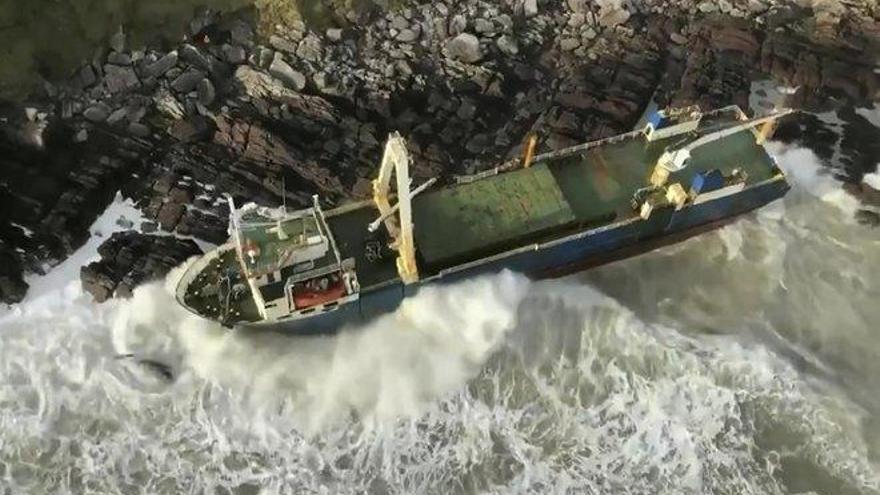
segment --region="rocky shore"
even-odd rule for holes
[[[302,205],[319,193],[327,206],[367,196],[386,133],[397,129],[408,138],[416,180],[470,173],[519,156],[524,136],[537,131],[541,148],[553,148],[629,131],[652,102],[660,106],[696,103],[708,108],[734,103],[747,107],[753,81],[768,79],[794,89],[787,103],[804,109],[837,113],[851,129],[851,142],[841,143],[808,113],[782,128],[780,135],[826,152],[838,145],[849,153],[839,174],[861,198],[877,198],[860,179],[880,161],[876,129],[851,108],[871,105],[880,95],[880,74],[871,56],[880,45],[880,9],[871,1],[775,0],[682,1],[569,0],[562,2],[537,0],[447,2],[395,2],[392,9],[371,4],[335,9],[331,28],[316,29],[295,20],[257,34],[253,10],[221,13],[203,9],[190,21],[186,38],[170,46],[130,47],[122,31],[66,81],[46,81],[27,103],[0,103],[0,301],[19,302],[27,290],[23,274],[40,271],[66,257],[86,240],[89,226],[118,192],[135,199],[147,219],[136,233],[115,235],[101,248],[102,261],[83,268],[83,285],[99,300],[126,293],[143,280],[160,276],[198,248],[152,232],[174,233],[216,243],[225,241],[227,208],[222,195],[260,203]]]

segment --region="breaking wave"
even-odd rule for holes
[[[559,281],[532,282],[508,272],[421,291],[396,313],[333,337],[299,337],[225,330],[177,308],[169,289],[180,272],[136,290],[132,300],[93,305],[72,278],[0,316],[0,484],[15,493],[71,492],[130,493],[564,493],[878,493],[877,461],[880,450],[876,377],[880,373],[876,302],[880,265],[877,234],[847,221],[848,201],[826,189],[813,156],[780,148],[776,153],[797,184],[786,199],[717,232],[654,253]]]

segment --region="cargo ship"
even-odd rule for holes
[[[230,197],[230,240],[190,264],[178,284],[175,298],[190,312],[228,327],[265,328],[302,333],[326,333],[394,311],[406,299],[425,286],[507,269],[538,278],[559,276],[640,253],[708,231],[785,195],[790,187],[783,172],[763,146],[786,110],[751,119],[737,106],[702,112],[697,106],[651,112],[644,127],[625,134],[536,155],[534,137],[530,137],[520,158],[439,188],[432,179],[413,188],[405,142],[397,132],[389,136],[373,188],[373,199],[324,211],[317,196],[311,207],[295,211],[248,204],[237,207]]]

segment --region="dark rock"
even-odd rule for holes
[[[205,78],[204,73],[194,68],[190,68],[186,70],[179,76],[172,81],[171,86],[174,90],[180,93],[187,93],[194,90],[200,81]]]
[[[81,268],[80,277],[83,289],[92,294],[96,301],[100,303],[114,296],[127,297],[137,285],[164,277],[171,269],[191,257],[203,253],[193,241],[169,236],[147,235],[132,231],[116,232],[97,249],[102,259]]]
[[[305,76],[288,65],[280,56],[276,56],[269,68],[270,74],[282,81],[286,87],[299,91],[305,88],[306,82]]]
[[[174,123],[169,131],[171,135],[180,141],[185,142],[190,142],[208,139],[213,135],[214,127],[208,119],[199,115],[195,115],[184,120],[180,120]]]
[[[107,59],[108,63],[116,65],[125,66],[131,65],[131,56],[125,53],[116,52],[114,51],[109,54]]]
[[[163,75],[176,65],[178,60],[178,52],[175,50],[166,54],[154,62],[146,66],[143,71],[145,77],[158,77]]]
[[[104,66],[104,83],[107,90],[111,93],[118,93],[131,90],[139,86],[140,82],[135,73],[134,69],[129,66],[120,66],[108,64]]]
[[[23,274],[20,257],[15,251],[7,247],[2,239],[0,239],[0,302],[9,304],[20,302],[24,297],[28,288],[28,284],[23,280]]]
[[[77,74],[76,84],[78,84],[80,88],[87,88],[91,86],[97,82],[97,76],[93,67],[89,64],[84,64],[80,69]]]
[[[175,202],[169,201],[162,206],[156,218],[157,221],[163,230],[170,232],[174,230],[184,212],[185,208],[183,204]]]
[[[83,112],[83,116],[88,120],[92,122],[98,123],[103,122],[107,119],[110,114],[111,110],[109,106],[102,102],[100,102],[88,108]]]
[[[224,57],[228,63],[236,65],[244,63],[246,60],[246,54],[245,49],[240,46],[236,45],[223,45],[222,50]]]
[[[128,132],[133,135],[138,137],[145,138],[149,137],[151,134],[150,128],[144,124],[136,122],[131,122],[128,127]]]
[[[122,107],[115,110],[108,116],[106,121],[110,126],[115,125],[121,122],[126,118],[127,114],[126,108]]]
[[[209,73],[213,71],[213,65],[210,59],[206,55],[202,54],[200,50],[193,45],[184,43],[180,48],[179,53],[181,60],[205,72]]]
[[[215,98],[215,90],[213,85],[210,80],[206,78],[199,82],[197,89],[198,98],[200,103],[205,106],[208,106],[212,104]]]
[[[880,226],[880,214],[874,211],[861,209],[856,212],[855,217],[858,223],[872,227],[876,227]]]

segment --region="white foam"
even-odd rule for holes
[[[791,147],[778,142],[769,142],[766,146],[770,153],[775,156],[779,165],[788,176],[794,187],[837,207],[843,212],[847,214],[846,218],[851,221],[853,215],[860,207],[859,201],[854,197],[843,190],[841,182],[833,178],[826,167],[822,166],[821,161],[811,150],[804,148]]]
[[[864,183],[876,190],[880,190],[880,173],[872,172],[873,173],[868,173],[864,175],[863,180]]]
[[[334,337],[306,338],[228,331],[184,312],[170,295],[180,268],[164,282],[139,286],[131,300],[94,305],[79,286],[76,269],[61,269],[52,285],[0,318],[0,460],[4,486],[14,493],[94,492],[215,492],[249,483],[268,493],[452,493],[461,491],[555,493],[788,493],[779,469],[788,458],[787,475],[832,481],[846,490],[877,490],[878,482],[863,436],[865,413],[824,378],[828,363],[849,362],[870,377],[877,376],[874,295],[880,262],[872,232],[840,223],[840,206],[818,184],[831,178],[791,174],[797,191],[753,217],[657,254],[643,256],[589,273],[596,285],[616,293],[626,306],[579,278],[533,283],[510,273],[480,277],[458,285],[429,288],[407,301],[400,311],[360,329]],[[171,365],[176,375],[171,384],[151,379],[149,372],[113,358],[124,351]],[[792,342],[783,352],[747,332],[767,325]],[[812,159],[791,150],[777,150],[786,169]],[[799,370],[801,348],[814,352]]]

